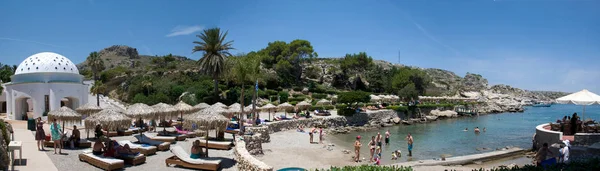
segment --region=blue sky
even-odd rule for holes
[[[301,1],[284,0],[196,1],[157,1],[153,0],[139,1],[60,0],[54,1],[4,0],[0,2],[0,63],[18,64],[27,57],[38,52],[49,51],[60,53],[76,63],[82,62],[89,53],[113,45],[127,45],[137,48],[140,54],[153,55],[164,55],[170,53],[198,59],[200,54],[191,53],[196,34],[204,28],[220,27],[229,31],[228,39],[234,40],[235,53],[255,51],[265,47],[270,41],[302,39],[309,40],[320,57],[340,57],[347,53],[356,53],[364,51],[376,59],[426,68],[439,68],[452,71],[462,76],[468,72],[481,74],[492,84],[506,84],[530,90],[547,90],[576,91],[586,88],[600,94],[600,1],[594,0],[417,0],[406,1],[394,0],[357,1],[353,0]]]

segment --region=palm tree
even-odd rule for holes
[[[98,82],[98,73],[105,69],[104,63],[97,52],[91,52],[87,59],[88,63],[88,64],[91,68],[93,73],[94,82],[95,82],[94,86],[96,86]],[[97,106],[100,106],[99,99],[99,97],[96,93],[97,102]]]
[[[94,85],[91,88],[91,92],[92,94],[97,96],[97,98],[99,94],[104,94],[106,91],[106,85],[105,85],[100,81],[95,81]]]
[[[245,99],[244,92],[245,84],[248,80],[248,69],[249,71],[248,65],[246,65],[244,61],[245,57],[242,56],[242,57],[231,60],[231,68],[230,72],[231,76],[232,77],[234,82],[241,84],[241,94],[240,99],[241,113],[239,114],[239,118],[242,119],[243,118],[244,110],[244,97]],[[242,127],[244,122],[240,122],[241,124]]]
[[[147,96],[151,95],[149,93],[149,91],[152,86],[153,85],[152,80],[148,79],[146,79],[141,82],[142,86],[146,91],[146,96]]]
[[[200,66],[200,70],[206,74],[210,75],[214,80],[214,91],[215,95],[218,95],[218,80],[221,74],[223,73],[227,57],[232,56],[228,51],[234,49],[232,46],[233,41],[225,41],[228,32],[222,33],[219,28],[212,28],[204,30],[200,35],[196,36],[202,40],[200,41],[195,41],[192,43],[197,44],[193,49],[192,53],[199,52],[203,52],[203,55],[198,62]]]

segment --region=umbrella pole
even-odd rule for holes
[[[585,111],[586,105],[583,105],[583,110],[582,117],[582,121],[585,121]]]

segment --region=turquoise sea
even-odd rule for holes
[[[570,116],[576,111],[581,118],[583,106],[557,104],[550,107],[527,107],[525,112],[521,113],[509,113],[495,114],[440,120],[425,124],[405,125],[389,127],[367,132],[355,132],[347,134],[343,134],[327,136],[327,140],[331,141],[338,145],[343,149],[353,149],[352,145],[357,135],[362,137],[363,148],[361,148],[361,158],[365,157],[368,161],[369,152],[366,144],[370,141],[370,137],[376,135],[378,131],[383,135],[388,128],[391,134],[390,145],[383,147],[382,158],[383,164],[387,164],[413,160],[440,158],[441,154],[449,154],[453,156],[457,156],[487,152],[508,146],[514,146],[524,148],[531,148],[532,144],[532,138],[535,131],[535,126],[544,123],[556,121],[566,115]],[[596,120],[600,120],[600,105],[593,105],[591,106],[586,106],[585,119],[590,118]],[[405,138],[407,133],[411,133],[414,139],[413,156],[412,158],[407,157],[408,152]],[[391,152],[399,148],[402,152],[402,156],[399,160],[391,161]],[[473,131],[474,127],[479,127],[480,129],[487,128],[487,131],[476,135]],[[469,131],[462,131],[467,127]],[[481,150],[486,147],[488,150]]]

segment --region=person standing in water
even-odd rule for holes
[[[408,146],[408,150],[409,152],[408,156],[412,156],[413,142],[414,140],[412,136],[411,137],[411,133],[408,133],[407,137],[405,139],[407,140]]]
[[[478,127],[477,126],[474,130],[475,133],[480,133],[480,131]]]
[[[385,134],[385,144],[386,146],[389,145],[390,132],[389,129],[388,129]]]
[[[356,138],[356,140],[354,144],[355,152],[355,162],[359,162],[360,153],[360,149],[362,145],[360,142],[360,140],[361,136],[359,134]]]
[[[380,147],[382,146],[382,142],[380,141],[382,141],[382,137],[380,133],[378,131],[376,138],[377,146]]]

